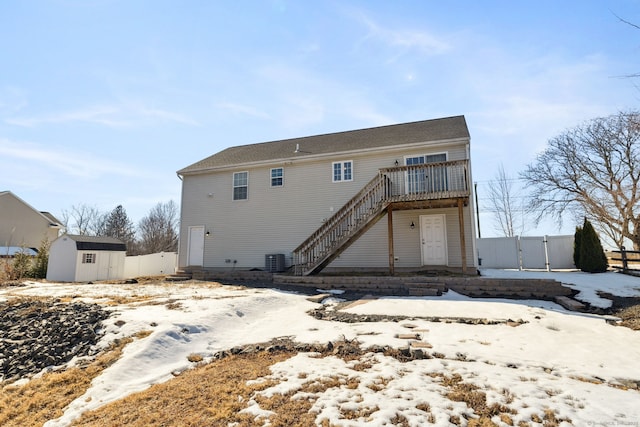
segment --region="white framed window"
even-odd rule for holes
[[[332,165],[332,182],[353,181],[353,163],[352,159],[347,161],[333,162]]]
[[[282,187],[284,183],[283,168],[272,168],[270,173],[271,181],[271,187]]]
[[[96,254],[94,253],[84,253],[82,259],[82,263],[85,264],[94,264],[96,261]]]
[[[248,171],[243,172],[237,172],[233,174],[233,200],[248,200]]]

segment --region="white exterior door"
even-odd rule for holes
[[[420,230],[422,253],[422,265],[447,265],[448,261],[447,256],[447,247],[445,223],[445,215],[425,215],[420,217]]]
[[[204,239],[205,235],[204,226],[190,226],[189,229],[188,252],[188,259],[187,266],[203,266],[204,250]]]

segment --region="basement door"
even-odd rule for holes
[[[420,230],[422,254],[422,265],[448,265],[445,219],[445,215],[422,215],[420,218]]]
[[[204,250],[204,236],[205,238],[204,226],[189,226],[188,253],[188,259],[187,266],[203,266]]]

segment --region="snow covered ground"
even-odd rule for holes
[[[449,291],[444,297],[397,297],[371,298],[344,310],[350,313],[415,316],[411,321],[348,323],[320,320],[306,314],[308,310],[319,307],[304,295],[277,290],[209,285],[195,282],[149,285],[27,283],[25,287],[0,289],[0,299],[16,296],[74,297],[85,302],[104,302],[120,298],[121,303],[109,307],[114,313],[107,322],[102,345],[143,330],[152,332],[148,337],[134,341],[125,348],[122,358],[96,378],[85,394],[74,401],[61,418],[47,422],[46,427],[68,426],[80,414],[172,378],[172,373],[193,367],[186,357],[196,352],[206,358],[221,350],[286,336],[300,342],[329,342],[343,337],[358,340],[363,348],[374,345],[407,346],[408,341],[397,336],[411,332],[420,334],[419,342],[439,357],[405,362],[373,352],[358,361],[347,362],[337,357],[319,358],[317,354],[302,353],[272,367],[271,378],[283,380],[262,394],[293,392],[303,395],[303,382],[332,377],[342,379],[344,384],[317,394],[313,410],[319,423],[323,418],[338,426],[391,425],[391,419],[399,413],[413,426],[448,425],[451,416],[472,413],[465,403],[451,400],[442,379],[458,373],[464,382],[477,385],[486,394],[488,403],[500,403],[514,409],[513,425],[541,417],[549,407],[565,425],[640,425],[640,391],[625,386],[640,384],[640,332],[606,323],[604,317],[568,312],[552,302],[473,299]],[[593,275],[577,272],[526,272],[483,269],[483,275],[490,277],[552,277],[579,290],[578,298],[604,308],[609,302],[597,296],[598,290],[622,296],[640,296],[640,278],[611,273]],[[426,321],[427,316],[482,318],[493,320],[513,319],[523,322],[479,325]],[[245,410],[260,416],[266,412],[252,399]],[[361,418],[346,420],[344,412],[360,410]],[[330,310],[339,299],[339,295],[324,302]],[[348,385],[351,378],[357,378],[357,386]],[[497,425],[509,425],[495,416]]]

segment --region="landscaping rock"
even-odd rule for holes
[[[63,365],[75,357],[90,356],[96,353],[95,345],[102,334],[102,321],[108,317],[109,313],[96,304],[86,304],[81,302],[63,303],[58,300],[39,300],[31,299],[0,303],[0,380],[15,380],[41,371],[46,368]]]

